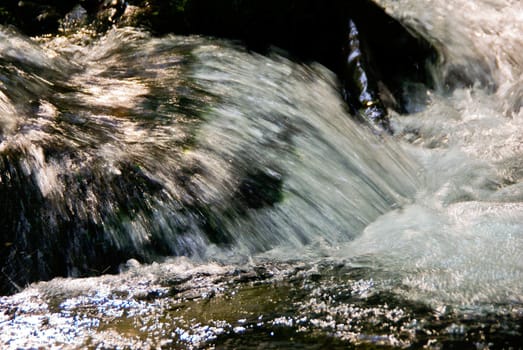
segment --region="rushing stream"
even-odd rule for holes
[[[85,31],[65,36],[28,38],[0,26],[0,160],[2,292],[15,294],[0,298],[0,348],[48,348],[346,348],[382,345],[397,347],[461,348],[520,347],[523,337],[523,7],[519,0],[378,0],[389,13],[435,46],[442,55],[432,68],[435,89],[416,84],[404,88],[408,115],[390,114],[394,135],[381,135],[350,116],[341,97],[336,76],[321,65],[296,63],[280,54],[258,55],[230,41],[194,36],[169,36],[157,38],[137,29],[115,28],[101,36]]]

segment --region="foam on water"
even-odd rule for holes
[[[377,265],[399,275],[401,294],[433,304],[446,303],[460,305],[520,303],[523,292],[523,261],[521,251],[523,244],[522,166],[523,146],[523,112],[521,108],[523,81],[523,9],[520,1],[378,1],[392,14],[439,46],[442,57],[436,69],[438,90],[426,93],[427,108],[408,116],[396,116],[393,120],[402,144],[424,167],[424,180],[414,204],[385,215],[367,227],[362,235],[346,248],[346,253],[358,259],[359,255],[374,259]]]

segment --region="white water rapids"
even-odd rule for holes
[[[521,302],[523,295],[523,202],[522,162],[523,142],[523,112],[522,106],[523,86],[523,7],[520,1],[382,1],[382,5],[392,14],[439,46],[444,55],[442,66],[437,68],[441,89],[445,89],[445,80],[450,72],[457,69],[470,81],[476,82],[473,87],[459,87],[449,93],[428,93],[428,108],[407,117],[398,116],[394,120],[403,137],[410,145],[403,145],[424,168],[424,180],[413,205],[385,215],[366,228],[364,233],[348,248],[358,254],[366,252],[392,271],[401,271],[401,277],[410,295],[427,300],[460,304]],[[493,87],[494,93],[486,92]]]
[[[288,272],[305,264],[311,270],[341,265],[366,271],[359,282],[348,285],[366,299],[369,288],[376,293],[390,293],[404,301],[427,305],[436,315],[448,308],[475,313],[513,309],[521,317],[523,300],[523,28],[523,4],[518,0],[376,0],[387,12],[433,44],[443,56],[432,69],[436,83],[434,91],[422,86],[410,86],[406,97],[411,115],[391,114],[395,136],[379,136],[350,117],[338,93],[335,76],[322,66],[297,64],[276,54],[269,57],[253,54],[225,41],[196,37],[151,38],[147,33],[129,29],[115,29],[86,45],[77,38],[40,38],[37,44],[1,28],[0,56],[64,73],[77,92],[60,92],[60,102],[72,97],[82,106],[95,106],[72,117],[55,105],[47,90],[57,88],[44,77],[17,72],[34,91],[43,93],[35,117],[11,100],[25,98],[26,90],[13,97],[0,92],[0,152],[20,151],[26,157],[21,169],[33,176],[41,193],[61,216],[73,207],[79,215],[107,226],[117,247],[128,245],[139,252],[158,237],[173,244],[168,249],[191,259],[177,258],[149,266],[135,266],[120,275],[86,279],[61,279],[35,284],[14,296],[0,298],[3,310],[62,294],[68,297],[53,324],[54,334],[29,332],[40,327],[40,316],[11,318],[6,310],[0,317],[0,345],[29,347],[74,341],[58,328],[78,329],[76,347],[88,344],[99,324],[90,317],[84,323],[68,320],[73,303],[87,302],[78,295],[110,295],[123,286],[142,285],[174,275],[194,280],[194,290],[214,290],[208,277],[242,269],[253,271],[263,264],[284,282]],[[119,176],[121,162],[138,162],[144,175],[163,185],[160,197],[145,197],[146,207],[125,223],[125,236],[104,221],[113,214],[96,213],[104,201],[89,186],[84,200],[74,205],[65,193],[71,184],[63,179],[80,177],[83,167],[92,167],[105,176]],[[243,176],[253,169],[282,181],[282,199],[270,205],[236,213],[237,188]],[[188,195],[198,197],[229,241],[226,245],[215,244],[180,206]],[[63,134],[66,144],[79,150],[61,163],[47,160],[42,149],[50,139],[50,125]],[[195,82],[191,89],[202,89],[197,118],[180,113],[176,95],[186,93],[180,79],[188,76]],[[181,164],[197,167],[188,191],[173,174],[181,171]],[[152,111],[161,117],[153,124],[126,114],[133,109],[144,115]],[[168,102],[150,107],[147,97],[161,90]],[[333,337],[362,340],[342,327]],[[326,305],[315,301],[299,303],[302,312],[306,304],[315,312]],[[341,284],[325,287],[327,295],[346,288]],[[382,343],[403,346],[411,344],[394,339]],[[125,306],[129,315],[145,305]],[[114,76],[103,75],[106,67],[114,67]],[[197,347],[205,336],[187,342]],[[181,68],[186,60],[190,60],[189,72]],[[183,232],[172,232],[175,225],[184,226]],[[386,305],[377,314],[390,315]],[[311,321],[312,329],[327,328]],[[42,312],[37,306],[28,314]],[[155,302],[149,308],[163,308]],[[154,221],[155,234],[148,225]],[[313,319],[313,311],[303,317]],[[17,326],[25,331],[16,335]],[[87,132],[76,125],[88,126]]]
[[[420,99],[428,104],[412,115],[392,117],[396,133],[394,140],[378,140],[343,116],[338,103],[320,79],[302,82],[315,87],[290,93],[283,77],[279,84],[267,82],[277,96],[273,102],[278,110],[284,110],[286,105],[278,105],[278,99],[298,99],[306,105],[304,113],[319,112],[322,116],[306,120],[327,123],[315,127],[326,133],[334,149],[323,150],[316,135],[305,135],[296,141],[298,150],[307,150],[310,164],[293,163],[290,187],[295,185],[305,197],[313,199],[325,218],[318,218],[309,211],[300,212],[301,205],[290,199],[273,211],[255,218],[254,225],[268,225],[267,229],[285,237],[291,235],[275,223],[281,210],[287,216],[302,218],[309,240],[317,243],[299,250],[278,247],[268,254],[275,259],[312,259],[325,256],[371,266],[386,271],[385,278],[393,280],[398,294],[436,306],[448,304],[461,306],[500,304],[523,301],[523,112],[521,105],[523,89],[523,8],[519,1],[455,1],[451,3],[440,1],[381,1],[388,12],[434,43],[444,55],[434,70],[438,87],[436,91],[414,91],[410,97],[415,105]],[[391,210],[366,226],[351,243],[331,244],[360,219],[365,224],[381,201],[370,189],[366,191],[342,162],[352,155],[358,158],[352,163],[363,167],[370,161],[375,172],[368,177],[379,183],[380,188],[392,188],[404,197],[400,208]],[[257,143],[232,138],[231,131],[240,135],[249,129],[250,118],[238,119],[234,111],[225,111],[217,126],[212,124],[212,142],[221,145],[217,150],[223,152],[240,147],[253,155]],[[255,110],[267,104],[256,95],[266,82],[262,79],[250,86],[240,85],[224,93],[243,106],[252,103]],[[234,61],[225,69],[228,79],[240,81],[265,62],[246,63],[236,68]],[[364,202],[351,198],[360,188]],[[457,83],[453,74],[458,69],[462,81]],[[257,137],[269,133],[256,127]],[[474,82],[473,86],[459,86],[463,81]],[[207,79],[220,81],[224,76],[211,76]],[[225,86],[217,82],[217,89],[222,93]],[[265,154],[273,160],[282,155]],[[329,222],[344,226],[341,230]],[[339,236],[324,243],[333,234]],[[338,152],[343,154],[341,160],[335,156]],[[247,133],[240,137],[252,137]]]

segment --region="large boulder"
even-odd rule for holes
[[[0,159],[0,239],[0,255],[5,263],[0,265],[0,293],[11,293],[33,281],[67,275],[80,276],[118,271],[119,263],[131,257],[146,261],[156,259],[137,248],[106,236],[125,236],[125,225],[146,217],[148,231],[153,223],[157,223],[156,235],[145,249],[163,255],[187,252],[165,246],[164,227],[154,219],[155,212],[138,204],[164,200],[165,189],[132,162],[118,164],[118,174],[105,175],[105,162],[86,163],[75,173],[62,174],[60,179],[69,193],[103,198],[86,211],[81,205],[65,205],[67,198],[53,202],[42,187],[39,170],[28,171],[28,157],[36,170],[41,168],[42,158],[58,164],[64,159],[81,162],[79,157],[62,142],[68,138],[76,140],[80,131],[91,132],[80,116],[93,110],[108,115],[123,113],[119,109],[107,111],[94,102],[80,103],[77,98],[89,88],[83,89],[67,84],[76,66],[71,67],[71,72],[40,61],[39,48],[35,44],[34,63],[16,59],[20,56],[0,56],[0,77],[5,82],[0,87],[0,103],[3,95],[14,104],[6,103],[5,111],[31,120],[47,107],[38,101],[47,100],[58,107],[64,103],[62,94],[76,94],[53,121],[60,124],[60,137],[55,138],[56,145],[46,140],[41,153],[31,153],[25,148],[4,149]],[[237,39],[254,51],[265,53],[277,46],[295,59],[303,62],[318,61],[337,73],[349,108],[381,129],[390,130],[382,95],[392,95],[390,106],[401,110],[402,83],[406,80],[427,81],[422,62],[432,54],[430,46],[419,40],[370,1],[270,0],[263,1],[201,0],[146,1],[131,0],[127,5],[121,1],[84,0],[75,2],[45,1],[22,2],[9,0],[0,5],[0,23],[16,25],[19,30],[30,35],[57,33],[73,12],[84,18],[79,25],[103,30],[113,25],[141,26],[159,36],[168,33],[209,35]],[[215,211],[191,199],[191,191],[186,189],[175,209],[166,209],[175,223],[165,222],[181,232],[197,226],[216,243],[226,241],[220,220],[230,210],[258,210],[272,206],[282,199],[282,178],[277,171],[266,171],[263,167],[250,170],[237,180],[237,187],[229,196],[236,205]],[[139,56],[127,56],[130,48],[124,48],[116,60],[126,67],[119,72],[131,81],[136,74]],[[151,114],[161,119],[162,110],[156,108],[159,98],[170,99],[174,91],[163,91],[156,86],[152,96],[142,96],[144,106],[151,109]],[[23,47],[26,55],[32,41],[16,37],[11,48],[7,46],[6,52]],[[112,137],[112,131],[107,134],[97,132],[94,144],[102,144]],[[181,78],[173,74],[162,89],[172,88]],[[8,128],[0,115],[0,132]],[[186,184],[183,171],[179,171],[179,183]],[[114,72],[109,69],[104,79],[113,78]],[[96,212],[96,221],[86,214]],[[186,87],[175,92],[181,96]],[[66,126],[70,133],[68,137],[63,130]],[[185,112],[182,102],[179,110]]]

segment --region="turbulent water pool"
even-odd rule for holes
[[[518,0],[378,0],[388,13],[433,44],[442,56],[432,67],[434,89],[415,83],[404,88],[408,116],[390,112],[394,135],[380,135],[351,117],[338,91],[336,76],[321,65],[297,63],[277,53],[265,56],[250,52],[233,42],[196,36],[155,38],[143,31],[127,28],[113,29],[101,36],[86,31],[66,36],[29,38],[0,26],[0,187],[2,193],[0,229],[11,228],[13,232],[4,234],[2,280],[15,295],[0,297],[0,348],[372,348],[376,347],[479,348],[520,348],[523,339],[523,6]],[[41,281],[53,274],[72,276],[23,286],[24,276]],[[112,264],[126,256],[138,258],[129,260],[111,271]]]

